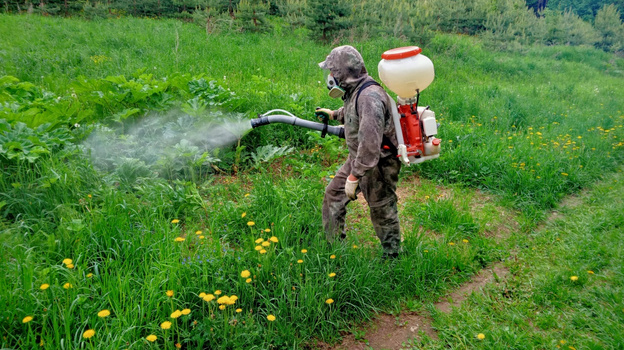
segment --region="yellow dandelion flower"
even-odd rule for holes
[[[573,282],[578,280],[578,276],[571,276],[570,278],[571,282],[572,280]]]
[[[334,300],[330,298],[325,301],[327,305],[328,304],[332,304],[334,301]]]
[[[266,247],[270,246],[271,243],[268,241],[264,241],[266,242],[262,242],[261,246]]]
[[[256,245],[257,244],[261,244],[264,240],[263,238],[259,238],[255,240]]]
[[[563,172],[560,174],[563,176],[567,176],[570,174]]]
[[[247,283],[251,283],[252,281],[252,279],[251,278],[247,278],[245,282]]]
[[[594,274],[594,273],[592,270],[588,270],[587,273],[590,274]]]
[[[331,274],[330,272],[328,276],[331,278],[335,277],[336,275],[336,273],[332,272]]]
[[[269,242],[270,241],[274,243],[278,243],[279,241],[277,237],[273,236],[269,238]]]
[[[215,296],[212,294],[208,294],[203,297],[203,299],[204,301],[209,302],[215,299]]]
[[[173,297],[174,293],[174,291],[172,290],[168,290],[167,289],[166,294],[168,297]]]
[[[200,235],[203,233],[201,232],[203,231],[199,230],[195,232],[196,235]]]
[[[267,316],[267,319],[272,322],[276,320],[276,317],[275,316],[270,314],[270,315]]]
[[[249,270],[243,270],[241,273],[241,277],[243,278],[247,278],[251,275]]]
[[[250,228],[251,227],[255,225],[255,222],[252,221],[248,221],[250,222],[247,222],[247,224]]]
[[[247,217],[245,216],[247,215],[246,212],[244,212],[241,214],[241,218]]]
[[[255,250],[258,251],[262,250],[264,248],[260,245],[259,245],[255,247]]]
[[[175,343],[175,347],[179,349],[181,349],[182,345],[179,343]]]
[[[358,247],[358,246],[354,244],[352,247],[353,249],[357,249]]]
[[[75,267],[74,264],[70,264],[72,263],[68,264],[65,266],[69,269],[73,269]]]
[[[23,323],[27,323],[33,320],[33,317],[31,316],[28,316],[24,317],[22,321]]]
[[[227,305],[220,305],[219,308],[221,310],[225,310],[226,306]]]
[[[201,240],[205,238],[205,236],[201,235],[199,237],[200,241]]]
[[[301,253],[306,254],[308,252],[307,249],[303,249],[302,248]]]
[[[240,308],[236,309],[237,314],[238,313],[241,313],[243,310]]]
[[[468,243],[470,242],[466,239],[463,239],[463,243]]]
[[[173,224],[176,224],[180,222],[180,220],[178,219],[174,219],[170,222]]]
[[[297,260],[297,263],[301,264],[302,262],[303,264],[303,260],[301,259]]]
[[[167,330],[171,328],[172,323],[169,321],[163,321],[165,322],[161,323],[160,327],[165,330]]]
[[[184,308],[181,312],[182,315],[189,315],[191,312],[191,310],[187,308],[185,310]]]
[[[181,242],[185,241],[185,238],[181,237],[176,237],[175,240],[175,242]]]
[[[175,319],[179,318],[182,314],[180,310],[175,310],[170,316],[170,317]]]
[[[259,252],[260,254],[264,254],[268,252],[264,249],[261,249]]]
[[[88,278],[90,278],[94,276],[93,273],[89,273],[85,276]]]
[[[227,296],[222,296],[217,299],[217,303],[220,304],[226,304],[230,302],[230,298]]]
[[[87,330],[83,333],[83,338],[88,339],[89,339],[95,335],[95,330],[91,329]]]
[[[330,259],[335,259],[336,257],[337,256],[332,254],[330,257]]]
[[[454,242],[450,242],[450,243],[447,244],[451,246],[455,245],[455,243]]]
[[[73,285],[69,283],[65,283],[63,286],[64,289],[68,289],[73,288]]]
[[[204,298],[206,295],[207,294],[203,292],[202,291],[199,295],[200,298]]]
[[[214,295],[218,295],[217,296],[221,294],[223,292],[220,290],[216,290],[214,293]]]
[[[45,290],[49,288],[49,284],[45,283],[41,285],[40,288],[41,290]]]
[[[65,259],[61,262],[66,265],[72,264],[73,262],[73,260],[68,258]]]
[[[106,309],[104,309],[97,313],[98,317],[103,318],[104,318],[110,315],[110,311]]]
[[[152,334],[150,336],[149,334],[146,338],[146,340],[151,341],[149,342],[153,342],[157,340],[157,336]]]
[[[485,335],[483,333],[479,333],[477,336],[477,339],[481,340],[485,339]]]
[[[247,197],[251,194],[247,193],[243,196],[246,197]]]

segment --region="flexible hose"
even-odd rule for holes
[[[344,127],[340,126],[333,126],[301,119],[284,110],[272,110],[257,118],[251,120],[251,126],[254,128],[272,123],[280,123],[298,126],[322,132],[326,127],[326,132],[337,136],[341,138],[345,138],[344,133]],[[268,114],[275,112],[287,113],[288,115],[277,114],[269,115]]]

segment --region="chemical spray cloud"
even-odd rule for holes
[[[134,164],[134,171],[156,174],[165,171],[181,171],[185,167],[217,163],[219,151],[236,143],[251,127],[248,119],[240,114],[226,114],[218,111],[208,112],[200,116],[192,116],[180,111],[169,111],[165,113],[150,112],[124,131],[102,126],[98,127],[83,144],[84,149],[91,157],[94,165],[98,168],[105,171],[114,172],[119,168]]]

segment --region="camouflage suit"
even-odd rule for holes
[[[334,112],[334,118],[344,125],[349,155],[347,160],[326,188],[322,209],[323,225],[329,241],[345,238],[345,226],[346,206],[350,201],[344,190],[347,177],[351,174],[360,179],[358,193],[361,191],[369,205],[371,218],[375,231],[382,244],[385,256],[396,256],[400,250],[400,231],[397,206],[396,188],[401,164],[397,157],[381,145],[384,134],[396,147],[397,143],[389,96],[381,86],[375,85],[369,86],[361,92],[358,101],[357,114],[355,104],[358,91],[362,84],[374,79],[367,74],[362,57],[356,49],[350,46],[342,46],[334,49],[319,66],[324,69],[329,69],[338,83],[345,91],[344,106]]]

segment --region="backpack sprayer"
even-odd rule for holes
[[[415,46],[392,49],[384,52],[378,66],[379,75],[382,82],[392,91],[397,94],[397,103],[391,98],[393,117],[398,144],[397,149],[397,155],[404,164],[418,163],[439,157],[441,140],[436,138],[438,125],[435,118],[435,113],[427,107],[418,107],[420,92],[430,85],[434,78],[434,69],[433,64],[429,58],[421,54],[422,50]],[[329,119],[325,118],[323,123],[319,123],[301,119],[287,111],[279,109],[275,109],[262,114],[258,118],[250,120],[252,128],[273,123],[283,123],[321,131],[324,138],[327,133],[345,138],[344,127],[327,125]]]

